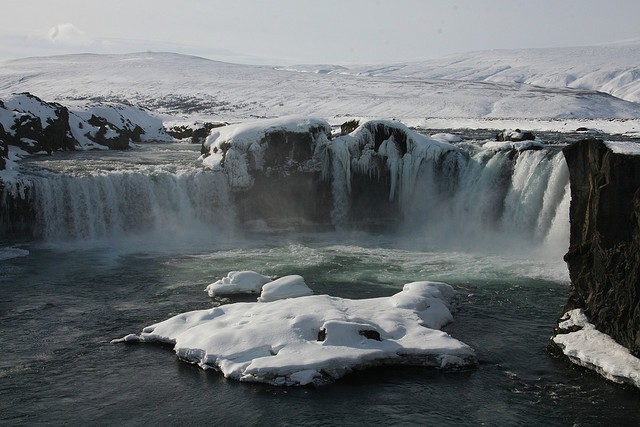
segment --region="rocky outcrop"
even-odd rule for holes
[[[532,132],[528,131],[521,131],[519,128],[514,130],[504,130],[496,135],[496,141],[510,141],[514,142],[527,141],[531,141],[535,140],[535,136]]]
[[[593,325],[600,331],[607,334],[631,351],[636,357],[640,356],[640,157],[639,152],[612,149],[612,145],[596,139],[586,139],[563,149],[570,174],[571,195],[570,220],[570,247],[565,259],[568,265],[571,281],[569,297],[565,312],[575,309],[582,309]]]
[[[0,159],[0,170],[4,168],[8,154],[8,147],[13,146],[29,154],[44,152],[50,154],[54,151],[84,149],[128,149],[131,143],[150,141],[171,141],[165,132],[161,120],[144,110],[128,104],[106,103],[82,105],[76,103],[69,107],[45,101],[29,93],[13,94],[0,102]],[[204,132],[209,132],[205,127]]]
[[[265,220],[272,228],[275,220],[281,220],[286,224],[292,224],[292,220],[302,220],[309,224],[333,227],[389,231],[399,226],[405,214],[400,208],[414,192],[415,180],[421,170],[433,168],[434,174],[448,177],[434,184],[438,192],[446,192],[455,186],[450,177],[455,177],[460,166],[467,161],[466,155],[454,146],[423,136],[394,120],[375,120],[358,125],[351,133],[331,139],[331,126],[323,120],[287,118],[230,126],[214,130],[201,148],[205,165],[224,171],[233,190],[241,222]],[[354,127],[355,122],[344,129]]]
[[[59,104],[46,102],[28,93],[17,94],[6,103],[0,103],[0,107],[3,111],[0,115],[0,137],[5,147],[13,145],[30,154],[44,151],[48,153],[59,150],[73,150],[77,142],[71,133],[69,125],[69,109]]]
[[[326,122],[314,119],[294,121],[276,119],[270,122],[230,126],[214,130],[202,147],[205,163],[214,168],[219,167],[226,172],[230,186],[235,190],[235,200],[240,222],[260,224],[264,220],[271,228],[328,226],[330,222],[331,196],[331,186],[323,174],[323,155],[332,130]]]
[[[180,140],[190,139],[190,142],[194,144],[203,144],[210,133],[212,129],[228,125],[228,123],[222,122],[205,122],[201,123],[196,123],[192,125],[178,125],[172,126],[167,129],[167,134],[173,138]]]

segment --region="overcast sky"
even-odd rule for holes
[[[281,64],[303,63],[364,64],[414,61],[469,51],[506,48],[559,47],[600,44],[630,39],[640,40],[640,0],[455,0],[176,0],[4,0],[1,7],[3,20],[0,29],[0,59],[82,52],[109,53],[148,51],[170,51],[197,55],[230,62]]]

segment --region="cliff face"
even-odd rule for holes
[[[582,308],[597,329],[609,335],[632,352],[636,357],[640,356],[640,156],[616,152],[600,140],[587,138],[563,149],[570,173],[571,198],[570,215],[570,248],[564,259],[568,265],[571,281],[569,298],[565,311]]]

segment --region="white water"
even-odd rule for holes
[[[469,250],[488,250],[499,248],[504,251],[515,251],[524,254],[539,250],[550,251],[549,255],[560,256],[568,249],[569,235],[569,205],[568,170],[561,152],[541,150],[520,152],[515,160],[510,160],[508,152],[489,153],[480,152],[473,156],[459,174],[455,190],[433,192],[437,196],[411,197],[409,203],[412,219],[421,236],[429,241],[431,247],[450,248],[465,248]],[[422,186],[442,186],[436,178],[430,176]]]

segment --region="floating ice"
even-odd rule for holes
[[[226,377],[242,381],[263,382],[275,385],[321,385],[335,380],[354,370],[383,365],[413,365],[447,369],[474,366],[478,363],[471,347],[434,328],[452,320],[445,300],[453,294],[453,289],[444,283],[415,282],[406,285],[402,291],[391,297],[356,300],[320,295],[283,299],[271,302],[239,303],[224,305],[211,309],[187,312],[147,327],[138,337],[130,335],[113,342],[130,342],[134,341],[172,343],[179,359],[198,365],[204,369],[217,369]],[[290,276],[286,281],[299,282],[298,276]]]

